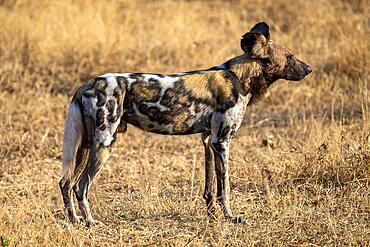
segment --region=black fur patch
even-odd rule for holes
[[[108,116],[107,120],[112,123],[115,123],[118,119],[119,117],[116,115],[108,115]]]
[[[139,104],[138,106],[138,110],[142,113],[146,115],[152,122],[155,122],[159,124],[159,125],[163,125],[172,123],[172,119],[173,115],[168,112],[164,111],[160,111],[160,109],[154,106],[148,107],[144,104]]]
[[[106,103],[106,107],[110,115],[112,115],[114,112],[115,104],[115,100],[111,99]]]
[[[105,130],[107,126],[104,124],[103,124],[97,128],[101,129],[100,130],[104,131]]]
[[[113,92],[113,96],[118,99],[122,94],[120,87],[116,87]]]
[[[118,76],[116,79],[121,90],[121,91],[125,91],[126,87],[128,83],[127,78],[122,76]]]
[[[104,124],[104,111],[102,109],[98,109],[96,113],[96,126],[100,127],[100,126]]]
[[[116,111],[116,115],[119,116],[120,116],[122,112],[121,113],[122,109],[122,106],[118,105]]]
[[[99,107],[103,106],[106,102],[106,92],[102,90],[97,90],[97,101],[96,106]]]
[[[143,78],[143,73],[131,73],[129,76],[130,79],[138,80],[142,80]]]
[[[150,78],[149,81],[150,84],[158,84],[156,85],[160,86],[160,84],[158,80],[153,78]]]
[[[268,24],[264,22],[260,22],[256,24],[251,30],[251,32],[255,32],[263,34],[268,41],[270,39],[270,35],[269,28]]]
[[[221,135],[219,137],[219,142],[224,142],[226,137],[227,137],[228,134],[230,130],[230,126],[226,126],[222,131]]]

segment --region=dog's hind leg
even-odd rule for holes
[[[73,186],[72,181],[64,177],[60,180],[59,184],[61,191],[63,199],[64,204],[67,211],[68,219],[73,223],[78,223],[81,221],[80,220],[76,213],[73,200],[72,197],[72,188]]]
[[[73,200],[72,195],[72,189],[74,186],[86,164],[88,152],[89,151],[85,148],[79,148],[77,152],[76,163],[76,167],[74,172],[71,177],[65,176],[61,179],[60,183],[59,183],[63,198],[64,203],[66,208],[69,220],[73,223],[79,223],[81,217],[77,216],[75,209]]]
[[[214,217],[215,213],[216,191],[215,192],[216,185],[215,187],[216,179],[215,168],[213,151],[212,151],[210,143],[210,133],[208,132],[203,132],[201,138],[202,136],[202,141],[204,146],[205,154],[205,188],[204,192],[203,197],[206,201],[207,208],[207,212],[209,216]]]
[[[88,194],[92,181],[108,158],[110,147],[116,139],[116,135],[119,130],[119,127],[122,127],[121,119],[123,112],[123,105],[125,93],[125,83],[110,75],[109,77],[105,78],[96,79],[92,88],[85,90],[82,95],[82,103],[84,108],[87,137],[90,151],[87,165],[81,175],[74,189],[82,215],[89,226],[99,222],[95,221],[92,216],[88,201]]]
[[[97,224],[99,221],[93,219],[90,208],[88,200],[88,194],[92,181],[108,158],[109,156],[109,147],[105,147],[97,141],[93,140],[93,141],[90,147],[89,159],[87,165],[83,171],[80,178],[78,182],[74,188],[81,212],[88,226]]]

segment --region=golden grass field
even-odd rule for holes
[[[0,246],[268,246],[370,246],[370,94],[369,71],[370,5],[368,1],[322,0],[180,1],[73,1],[22,1],[0,0]],[[128,71],[170,73],[206,68],[219,64],[242,53],[239,45],[240,37],[257,22],[263,20],[270,24],[272,39],[287,46],[300,58],[311,65],[314,71],[309,77],[299,82],[278,81],[269,91],[268,96],[249,109],[242,127],[232,144],[230,165],[231,183],[231,206],[235,214],[243,217],[245,224],[225,223],[219,211],[219,220],[209,221],[202,195],[204,186],[203,147],[198,135],[177,137],[152,134],[130,127],[127,134],[119,137],[111,157],[92,186],[90,200],[94,217],[105,224],[89,228],[67,222],[58,185],[60,177],[62,138],[67,107],[75,89],[85,80],[102,73]]]

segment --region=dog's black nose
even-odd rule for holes
[[[308,65],[306,69],[307,74],[310,74],[312,72],[312,68]]]

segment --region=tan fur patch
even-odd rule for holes
[[[255,103],[267,92],[268,82],[261,76],[262,72],[262,68],[260,64],[255,59],[251,58],[247,55],[244,54],[235,58],[228,62],[231,70],[239,79],[240,86],[243,88],[244,94],[251,93],[252,97],[248,105]]]
[[[174,128],[175,131],[179,131],[179,132],[183,130],[183,129],[188,126],[185,123],[186,121],[189,117],[189,112],[185,111],[184,111],[177,115],[173,118]]]
[[[231,71],[233,71],[239,79],[242,87],[245,91],[247,93],[250,89],[251,78],[260,76],[262,72],[262,68],[261,67],[255,60],[251,59],[246,55],[242,55],[237,57],[236,57],[232,60],[231,61],[230,67]]]
[[[218,100],[228,100],[232,95],[232,89],[233,87],[232,82],[225,78],[225,71],[210,71],[203,74],[198,74],[186,75],[182,77],[184,81],[184,87],[188,90],[197,98],[205,100],[213,101],[217,100],[214,97],[216,96]]]
[[[175,99],[181,104],[183,104],[189,102],[189,99],[187,95],[180,95]]]
[[[105,79],[101,80],[96,81],[94,87],[98,89],[100,91],[104,90],[106,88],[107,84],[107,81],[106,83]]]
[[[219,99],[225,102],[226,101],[230,100],[233,96],[232,92],[233,86],[232,81],[231,81],[225,77],[225,72],[221,71],[216,71],[218,72],[213,73],[209,79],[208,84],[212,91],[214,91],[218,98]]]
[[[211,100],[212,98],[212,93],[208,88],[208,80],[210,76],[211,73],[206,73],[202,74],[198,74],[186,75],[181,78],[184,80],[184,85],[185,89],[191,91],[191,92],[194,97],[206,100]]]
[[[186,121],[187,120],[189,116],[189,112],[184,111],[174,117],[173,122],[176,124],[182,123]]]
[[[190,114],[189,113],[189,112],[184,111],[174,117],[173,119],[174,127],[174,131],[177,132],[181,132],[185,131],[188,127],[186,123],[185,123],[188,119]]]
[[[160,89],[146,84],[140,83],[138,83],[133,85],[131,90],[134,95],[140,99],[140,101],[144,101],[149,102],[154,100],[159,95]]]

